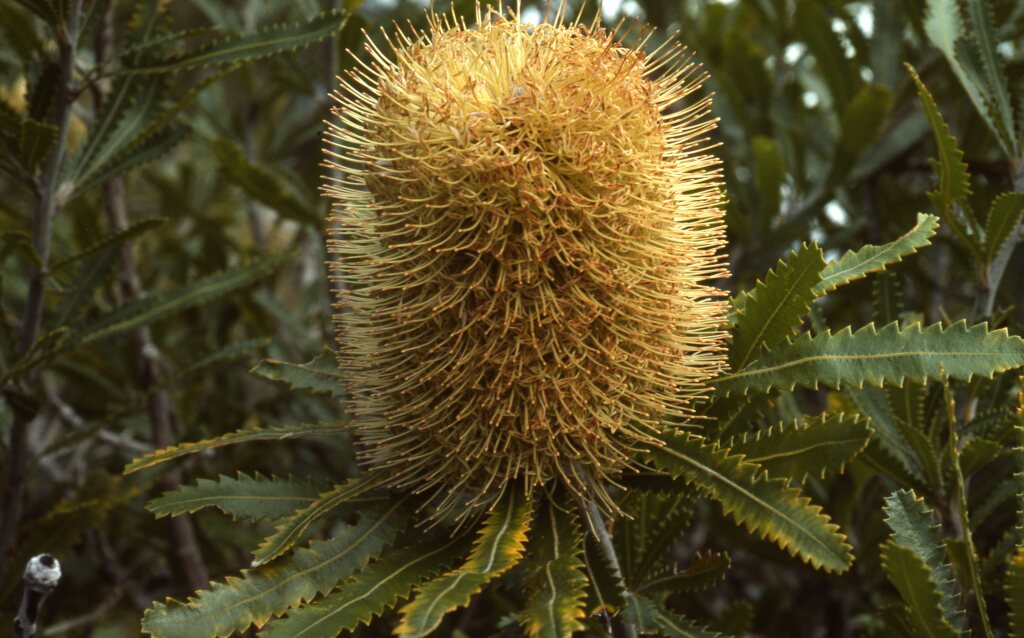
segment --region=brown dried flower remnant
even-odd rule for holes
[[[615,31],[564,19],[562,8],[551,23],[530,25],[511,12],[478,10],[474,27],[452,16],[430,15],[429,30],[385,33],[386,47],[366,44],[370,58],[341,82],[326,139],[328,176],[324,193],[335,200],[330,246],[332,272],[341,287],[335,319],[352,420],[366,465],[381,470],[392,487],[422,492],[439,509],[488,505],[513,484],[529,491],[556,480],[576,494],[610,505],[603,486],[636,464],[634,451],[654,445],[669,416],[686,417],[693,399],[705,393],[707,379],[722,370],[724,306],[710,280],[724,275],[720,174],[705,142],[713,126],[707,97],[680,104],[699,88],[703,75],[681,47],[671,42],[646,55],[647,31],[626,46],[621,22]]]

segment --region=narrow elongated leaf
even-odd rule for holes
[[[900,490],[886,496],[884,510],[887,516],[886,522],[892,531],[891,543],[910,552],[920,560],[928,580],[932,582],[939,597],[938,602],[943,617],[947,623],[958,631],[966,630],[966,615],[959,607],[959,596],[956,591],[951,568],[946,562],[941,527],[935,519],[933,512],[912,491]],[[908,565],[905,557],[892,555],[910,575],[916,574],[914,566]],[[916,588],[921,584],[909,580],[908,576],[902,576]],[[894,582],[899,589],[901,584]]]
[[[293,255],[290,251],[266,256],[252,263],[181,287],[169,293],[151,296],[127,303],[81,327],[69,339],[71,345],[82,345],[151,323],[167,316],[210,301],[257,281],[267,275]]]
[[[351,507],[362,502],[358,499],[379,486],[373,475],[364,475],[352,479],[318,495],[312,502],[282,521],[277,527],[275,533],[263,541],[254,552],[253,566],[258,566],[269,562],[291,548],[301,537],[311,524],[341,507],[348,506],[345,511],[350,511]]]
[[[363,567],[383,550],[408,523],[412,511],[402,500],[383,508],[367,510],[357,524],[346,528],[333,539],[312,543],[285,560],[270,566],[242,571],[240,577],[212,584],[211,590],[201,591],[184,603],[171,599],[156,604],[146,612],[142,624],[143,632],[162,638],[194,638],[198,636],[228,636],[252,626],[261,627],[272,617],[328,591]]]
[[[1007,85],[1007,79],[997,51],[998,40],[993,27],[990,2],[979,0],[967,0],[966,5],[971,38],[967,41],[957,43],[957,59],[964,64],[960,45],[973,45],[972,51],[977,57],[978,74],[981,79],[980,84],[984,87],[985,103],[990,121],[995,127],[995,132],[1008,157],[1017,158],[1018,150],[1013,109]]]
[[[787,427],[781,423],[753,434],[746,434],[729,442],[726,446],[734,453],[743,454],[748,462],[760,465],[773,477],[788,477],[800,482],[808,475],[823,476],[827,473],[840,473],[846,464],[866,448],[873,431],[866,419],[860,419],[840,413],[825,413],[812,418],[808,417]]]
[[[1012,556],[1006,577],[1005,587],[1007,604],[1010,610],[1010,624],[1013,638],[1024,638],[1024,546],[1019,546]]]
[[[675,592],[679,591],[694,592],[700,591],[716,585],[723,580],[731,564],[731,560],[727,553],[709,551],[703,553],[699,552],[695,555],[689,566],[681,572],[667,574],[653,578],[639,585],[636,589],[636,593],[647,592]]]
[[[784,261],[780,260],[775,269],[768,272],[763,282],[759,281],[748,294],[743,308],[738,311],[729,350],[730,363],[733,369],[741,369],[756,358],[763,346],[772,346],[785,338],[795,334],[816,296],[814,290],[821,278],[820,273],[825,265],[821,249],[816,244],[804,245]]]
[[[614,613],[623,608],[625,604],[623,593],[625,589],[625,585],[612,569],[607,557],[595,540],[592,534],[587,534],[584,543],[584,561],[587,578],[587,605],[588,613],[595,615],[601,613],[609,614]]]
[[[930,638],[959,638],[962,634],[948,622],[943,613],[941,596],[938,586],[921,557],[908,548],[889,541],[881,546],[881,556],[882,566],[887,576],[899,592],[905,603],[909,619],[913,625],[915,635]]]
[[[815,296],[821,296],[845,284],[862,278],[870,273],[884,270],[888,265],[901,262],[904,257],[914,254],[919,249],[930,244],[931,237],[935,234],[939,220],[936,216],[918,212],[916,225],[906,233],[892,242],[881,245],[867,245],[856,251],[848,251],[838,260],[829,262],[821,272],[821,279],[815,288]]]
[[[904,64],[917,88],[920,101],[931,126],[937,149],[937,160],[933,161],[933,168],[939,176],[938,189],[929,193],[934,204],[954,231],[971,251],[980,258],[981,247],[973,218],[962,214],[956,204],[965,201],[970,192],[969,174],[963,155],[942,116],[934,99],[914,69],[908,64]],[[958,10],[954,6],[953,13]]]
[[[632,595],[628,600],[624,613],[625,619],[634,625],[641,635],[658,635],[670,638],[718,638],[721,634],[698,625],[679,615],[668,611],[650,599],[639,595]]]
[[[96,254],[109,248],[122,245],[148,231],[164,224],[168,218],[156,217],[140,220],[131,224],[123,230],[106,234],[82,248],[77,252],[67,257],[56,261],[51,265],[51,269],[55,271],[65,268],[85,258]]]
[[[844,109],[842,114],[839,139],[833,157],[828,183],[832,185],[838,184],[853,168],[859,156],[870,147],[880,133],[893,101],[891,92],[885,86],[870,84],[862,87]]]
[[[273,440],[277,441],[314,436],[327,436],[348,433],[346,424],[327,425],[323,424],[296,424],[266,428],[253,428],[237,430],[217,437],[196,442],[189,442],[171,446],[137,458],[126,466],[124,473],[128,474],[185,456],[221,447],[254,441]]]
[[[57,126],[30,118],[21,121],[18,139],[18,157],[23,167],[30,172],[34,172],[47,157],[56,141],[58,132]]]
[[[781,198],[781,188],[786,176],[786,170],[785,163],[778,145],[772,138],[764,136],[755,136],[751,143],[751,149],[754,159],[754,188],[759,201],[759,228],[766,233],[770,228],[771,222],[779,215]]]
[[[985,264],[992,264],[1003,245],[1014,240],[1024,218],[1024,193],[1009,192],[998,195],[993,201],[987,218],[985,238]]]
[[[168,492],[146,504],[146,508],[158,518],[194,512],[207,507],[215,507],[236,519],[256,520],[286,516],[314,502],[324,487],[308,480],[275,477],[267,478],[258,473],[252,476],[239,472],[235,478],[222,475],[217,480],[199,479],[194,486],[184,486],[177,490]]]
[[[402,620],[395,633],[400,636],[425,636],[440,624],[445,613],[467,604],[472,596],[490,581],[516,565],[522,557],[527,533],[530,527],[532,504],[517,491],[511,489],[487,517],[467,560],[459,567],[419,587],[413,600],[401,609]]]
[[[530,585],[521,621],[530,638],[561,638],[583,629],[584,605],[587,580],[583,570],[583,539],[578,517],[574,509],[567,511],[558,508],[549,498],[540,505],[523,563],[528,575]]]
[[[191,51],[160,60],[142,61],[123,70],[124,74],[166,74],[218,65],[246,62],[277,54],[297,51],[334,35],[343,28],[348,18],[347,14],[336,12],[324,12],[305,23],[285,25],[276,25],[264,31],[218,41]]]
[[[684,489],[673,489],[663,492],[636,489],[629,492],[623,506],[629,518],[624,517],[616,522],[614,541],[621,568],[627,584],[634,586],[644,581],[652,570],[661,563],[667,552],[688,526],[693,512],[693,496]]]
[[[924,482],[924,471],[921,467],[914,449],[904,436],[904,429],[898,426],[884,391],[878,388],[864,387],[862,388],[847,388],[844,392],[859,414],[870,419],[874,432],[874,436],[866,452],[870,454],[873,447],[878,447],[918,482]],[[886,462],[885,467],[891,467]]]
[[[342,386],[343,377],[338,368],[335,353],[326,347],[323,352],[310,362],[303,364],[285,362],[274,359],[265,359],[251,370],[252,373],[269,379],[286,383],[293,390],[304,390],[316,394],[328,394],[340,399],[346,396]]]
[[[399,599],[407,597],[413,588],[424,580],[451,567],[464,550],[468,540],[461,536],[452,537],[445,531],[437,531],[424,535],[416,531],[417,539],[410,538],[409,543],[397,542],[396,546],[345,583],[338,589],[312,604],[290,611],[285,618],[273,621],[260,634],[261,638],[334,638],[343,632],[355,630],[360,624],[369,624],[374,616],[395,605]]]
[[[964,320],[945,328],[936,323],[924,328],[916,323],[904,328],[893,322],[879,330],[871,323],[853,333],[849,326],[836,334],[826,331],[815,336],[805,333],[794,341],[787,341],[765,353],[760,359],[743,370],[721,376],[716,382],[719,391],[725,393],[767,392],[773,389],[788,391],[796,387],[817,388],[822,384],[834,388],[893,385],[900,385],[906,380],[922,383],[928,380],[938,380],[944,372],[949,379],[969,380],[976,376],[991,378],[996,373],[1024,365],[1024,339],[1009,335],[1005,329],[990,332],[984,323],[969,327]]]
[[[94,166],[80,176],[75,188],[75,195],[81,195],[130,170],[152,161],[168,153],[186,137],[187,131],[183,126],[171,125],[149,132],[103,164]]]
[[[793,556],[798,556],[815,567],[834,572],[844,572],[853,561],[851,549],[838,529],[820,509],[783,479],[769,479],[759,465],[746,461],[743,457],[693,434],[667,435],[664,446],[652,450],[644,456],[661,470],[701,488],[712,498],[720,502],[724,511],[753,533],[769,539]]]

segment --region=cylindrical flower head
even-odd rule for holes
[[[646,34],[627,47],[619,32],[561,19],[537,26],[521,22],[516,14],[478,11],[476,26],[432,14],[428,32],[385,32],[386,48],[367,43],[370,58],[342,81],[326,138],[328,176],[324,191],[335,200],[329,244],[332,272],[340,290],[335,321],[354,426],[365,465],[382,470],[392,486],[431,494],[439,505],[487,505],[512,484],[531,490],[557,479],[575,494],[608,502],[601,486],[637,464],[635,451],[653,446],[670,416],[687,416],[691,401],[705,392],[707,379],[722,371],[724,306],[710,280],[724,275],[721,182],[716,160],[708,154],[709,97],[681,104],[701,83],[700,71],[676,44],[645,55]]]

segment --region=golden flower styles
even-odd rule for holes
[[[621,31],[564,19],[560,8],[551,23],[527,25],[513,12],[477,10],[476,25],[430,13],[428,31],[399,30],[384,35],[385,47],[367,43],[368,56],[341,83],[325,142],[329,170],[324,191],[334,202],[329,249],[338,295],[335,322],[350,403],[349,410],[364,464],[379,471],[390,486],[425,493],[428,502],[443,509],[487,505],[512,486],[528,491],[559,482],[574,494],[610,505],[604,486],[635,465],[635,451],[657,445],[656,435],[690,413],[689,406],[723,366],[724,306],[710,280],[724,275],[720,174],[705,141],[716,123],[709,116],[709,98],[683,100],[698,89],[703,76],[680,46],[670,43],[646,55],[647,31],[627,46]]]

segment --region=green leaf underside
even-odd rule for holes
[[[583,570],[583,538],[578,517],[575,510],[566,511],[559,508],[549,498],[540,505],[523,563],[531,584],[527,591],[527,601],[520,621],[530,638],[560,638],[584,629],[582,622],[587,580]]]
[[[680,591],[693,592],[702,591],[723,581],[731,564],[731,559],[728,554],[721,552],[708,551],[697,553],[687,568],[681,572],[668,574],[649,580],[638,587],[636,592],[675,592]]]
[[[801,482],[807,475],[822,476],[829,472],[840,473],[845,465],[865,449],[873,432],[867,420],[839,413],[829,414],[825,413],[787,426],[781,423],[753,434],[746,434],[726,445],[732,452],[745,455],[747,461],[761,465],[772,477],[788,477]]]
[[[388,506],[367,509],[357,524],[347,527],[331,540],[314,542],[285,559],[268,566],[242,571],[240,577],[230,578],[190,597],[187,604],[170,599],[165,603],[158,603],[146,612],[142,624],[143,632],[162,638],[226,637],[252,626],[261,627],[272,617],[328,591],[363,567],[383,550],[408,523],[412,512],[403,499]]]
[[[424,536],[417,530],[410,544],[399,543],[379,560],[372,563],[336,590],[312,604],[289,612],[286,618],[273,621],[259,635],[266,638],[333,638],[345,631],[352,631],[360,624],[369,624],[374,616],[395,605],[399,600],[408,596],[413,588],[427,578],[450,568],[463,552],[468,540],[462,536],[450,537],[447,531],[435,531]]]
[[[334,353],[326,347],[323,352],[311,361],[304,364],[289,363],[273,359],[265,359],[250,371],[254,374],[272,380],[285,383],[294,390],[303,390],[318,394],[329,394],[337,398],[346,398],[342,383],[343,377],[338,368]]]
[[[318,424],[295,424],[265,428],[242,429],[213,438],[195,442],[188,442],[168,447],[134,459],[126,467],[123,473],[128,474],[154,466],[171,460],[217,448],[254,441],[282,440],[316,436],[327,436],[348,433],[348,427],[343,424],[332,425]]]
[[[759,280],[753,290],[748,293],[744,307],[738,311],[729,349],[730,362],[733,369],[741,369],[754,359],[763,346],[771,346],[785,338],[795,334],[815,298],[814,289],[820,280],[820,273],[825,265],[821,249],[815,244],[809,245],[805,244],[784,261],[780,260],[775,269],[768,272],[763,282]]]
[[[941,527],[930,510],[923,501],[917,498],[913,491],[899,490],[885,498],[886,523],[892,531],[890,543],[902,550],[907,550],[920,560],[925,574],[939,596],[938,603],[943,618],[949,626],[960,632],[966,629],[966,615],[959,607],[959,596],[955,589],[952,570],[946,562]],[[908,560],[894,555],[894,560],[898,559],[908,574],[916,575],[916,566],[907,566]],[[909,602],[903,589],[901,589],[905,601]],[[901,578],[908,579],[905,573]]]
[[[261,279],[293,256],[291,250],[266,256],[251,263],[181,287],[167,294],[154,295],[125,304],[85,325],[68,338],[71,345],[82,345],[150,323],[167,316],[210,301]]]
[[[639,595],[632,595],[628,600],[624,613],[625,619],[634,625],[639,633],[645,635],[658,635],[670,638],[718,638],[721,634],[698,625],[679,615],[666,610],[652,600]]]
[[[285,52],[289,52],[304,48],[331,36],[341,30],[348,19],[348,15],[337,12],[325,12],[305,23],[297,23],[210,44],[197,50],[165,59],[137,64],[123,70],[125,74],[160,74],[171,73],[223,64],[231,64],[258,59]]]
[[[937,230],[939,218],[931,214],[918,213],[915,226],[899,238],[889,243],[880,245],[867,245],[856,251],[848,251],[839,259],[828,263],[821,272],[821,278],[815,287],[814,294],[820,296],[848,283],[862,278],[871,273],[884,270],[888,265],[901,262],[903,258],[916,253],[918,249],[929,245],[931,238]]]
[[[651,450],[645,456],[662,470],[677,478],[681,478],[705,490],[710,497],[720,502],[724,511],[750,531],[774,542],[781,548],[818,568],[833,572],[843,572],[852,564],[853,556],[845,537],[823,512],[798,490],[789,486],[787,479],[769,479],[759,465],[747,461],[742,457],[694,435],[667,435],[665,446]]]
[[[986,224],[985,241],[985,260],[987,264],[992,264],[1003,245],[1012,240],[1024,217],[1024,193],[1009,192],[1001,194],[994,199],[990,208]]]
[[[363,475],[336,486],[332,489],[321,494],[310,504],[278,523],[274,534],[264,540],[254,552],[253,566],[258,566],[269,562],[284,553],[299,541],[305,531],[316,521],[342,507],[346,513],[353,507],[366,502],[360,498],[380,485],[372,475]]]
[[[878,329],[871,323],[854,332],[848,327],[835,334],[827,331],[814,336],[806,332],[794,341],[788,340],[765,353],[760,359],[743,370],[722,376],[715,382],[719,391],[727,395],[732,393],[767,392],[773,389],[789,391],[797,387],[816,389],[822,384],[833,388],[893,385],[901,385],[907,379],[921,384],[928,380],[937,380],[944,374],[948,379],[969,380],[976,376],[991,378],[996,373],[1024,365],[1024,339],[1009,335],[1005,329],[990,332],[984,323],[968,328],[964,320],[944,329],[937,323],[923,329],[918,323],[902,328],[895,322]]]
[[[592,535],[587,534],[585,538],[584,545],[584,561],[587,578],[587,610],[592,615],[602,611],[609,613],[614,613],[623,608],[625,604],[623,593],[625,589],[621,579],[615,574],[607,557]]]
[[[322,485],[294,478],[265,477],[258,473],[252,476],[239,472],[236,477],[220,476],[218,480],[199,479],[194,486],[186,485],[177,490],[165,493],[147,504],[146,508],[158,518],[195,512],[207,507],[215,507],[236,519],[256,520],[286,516],[315,501],[319,493],[323,491]]]
[[[882,545],[881,550],[882,566],[887,576],[904,600],[909,619],[915,629],[915,635],[931,638],[958,638],[962,635],[945,619],[941,605],[942,598],[938,586],[921,557],[908,548],[896,544],[891,541]]]
[[[1019,546],[1011,558],[1006,577],[1005,587],[1007,604],[1010,610],[1010,624],[1013,638],[1024,637],[1024,546]]]
[[[531,503],[515,490],[510,490],[487,516],[467,560],[459,567],[418,587],[414,599],[401,609],[402,620],[395,633],[400,636],[425,636],[438,626],[447,612],[466,605],[472,596],[490,581],[515,566],[521,559],[531,519]]]

